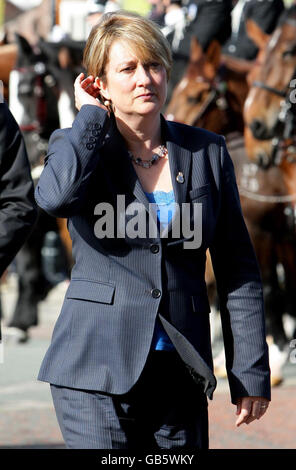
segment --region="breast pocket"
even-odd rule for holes
[[[194,188],[193,189],[189,191],[189,196],[190,200],[203,197],[208,195],[210,191],[210,185],[209,183],[202,186]]]
[[[188,192],[189,202],[192,207],[192,226],[197,228],[196,230],[198,234],[202,233],[202,237],[201,247],[206,249],[209,245],[212,238],[214,232],[215,222],[215,216],[214,201],[212,191],[212,185],[209,183],[192,189]]]
[[[66,298],[70,299],[74,299],[100,303],[109,304],[113,303],[115,289],[115,285],[110,283],[104,282],[87,280],[77,279],[72,279],[66,294]]]

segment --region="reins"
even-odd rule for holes
[[[257,87],[277,96],[285,99],[280,102],[280,109],[275,126],[275,129],[280,127],[281,131],[280,135],[275,135],[272,141],[271,164],[278,166],[285,158],[291,163],[296,163],[296,147],[293,143],[296,142],[295,138],[296,120],[296,114],[295,105],[294,108],[290,98],[291,90],[291,83],[296,79],[296,69],[295,67],[292,77],[285,88],[281,90],[268,86],[264,82],[256,80],[252,83],[251,87]],[[292,140],[292,144],[287,144],[288,140]]]

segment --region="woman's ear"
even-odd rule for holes
[[[106,82],[105,82],[101,79],[98,77],[96,77],[95,80],[96,85],[99,87],[101,96],[103,100],[110,100],[110,96],[108,90]]]

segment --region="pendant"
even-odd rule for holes
[[[178,175],[176,177],[176,181],[179,183],[184,183],[184,176],[182,172],[178,172]]]

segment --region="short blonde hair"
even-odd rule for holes
[[[89,75],[97,76],[105,82],[106,76],[106,66],[108,62],[110,47],[115,40],[123,40],[127,42],[141,61],[145,62],[153,60],[161,63],[166,70],[167,76],[167,80],[169,80],[172,63],[172,58],[170,46],[168,42],[156,24],[150,20],[133,13],[127,12],[122,10],[115,12],[104,14],[96,25],[92,29],[89,36],[84,50],[83,63]]]

